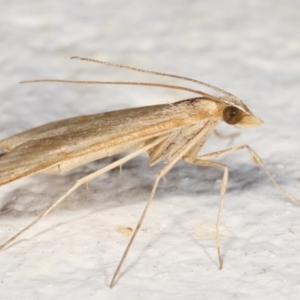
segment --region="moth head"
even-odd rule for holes
[[[239,129],[245,128],[247,127],[260,126],[264,124],[263,121],[251,113],[249,109],[245,106],[246,107],[240,107],[232,105],[229,105],[224,107],[223,112],[223,120],[228,124],[233,125]]]

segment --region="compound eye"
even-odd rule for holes
[[[243,117],[243,112],[239,109],[237,107],[231,106],[227,106],[229,107],[224,108],[223,113],[223,120],[227,123],[231,125],[234,125],[241,121],[241,120]]]

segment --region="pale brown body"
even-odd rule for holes
[[[228,166],[210,160],[246,148],[250,153],[255,163],[262,167],[277,189],[292,201],[299,204],[300,202],[281,188],[266,168],[258,156],[249,146],[245,145],[201,156],[197,156],[199,151],[210,135],[222,120],[239,128],[263,125],[262,121],[254,115],[241,100],[229,93],[199,81],[179,76],[147,71],[124,66],[114,65],[124,68],[196,82],[222,93],[223,97],[217,97],[200,91],[188,89],[183,87],[149,83],[107,82],[79,82],[64,80],[37,80],[42,82],[46,81],[79,83],[126,84],[156,86],[180,89],[191,91],[203,96],[173,103],[115,111],[87,116],[82,116],[50,123],[21,133],[0,142],[0,186],[15,180],[38,172],[55,173],[64,172],[98,159],[131,150],[132,153],[105,167],[81,179],[38,218],[6,242],[0,246],[0,250],[10,243],[49,213],[72,192],[78,187],[83,184],[145,152],[149,154],[151,166],[164,159],[166,166],[158,173],[148,202],[112,279],[110,286],[114,285],[117,276],[152,201],[159,182],[181,158],[189,163],[210,167],[218,167],[224,171],[220,188],[221,200],[216,226],[216,242],[220,268],[222,268],[222,259],[220,249],[220,236],[219,231],[222,207],[228,179]],[[99,61],[95,61],[106,64],[111,64]]]
[[[115,111],[92,115],[77,117],[50,123],[21,133],[0,142],[0,149],[5,153],[0,159],[0,186],[16,179],[39,172],[64,172],[94,160],[120,153],[129,150],[133,150],[141,148],[154,139],[163,135],[168,135],[168,139],[149,152],[152,165],[164,158],[170,161],[170,156],[185,145],[184,139],[189,139],[203,128],[204,124],[209,122],[213,130],[222,119],[222,105],[209,100],[198,98],[175,103]]]
[[[129,150],[139,149],[145,145],[153,138],[167,134],[169,138],[154,149],[149,151],[151,165],[163,159],[170,161],[173,154],[185,145],[184,141],[189,139],[203,128],[207,122],[212,132],[222,119],[224,104],[200,97],[181,101],[175,103],[121,110],[86,116],[82,116],[54,122],[23,132],[0,142],[0,150],[4,151],[4,155],[0,159],[0,186],[19,178],[39,172],[64,172],[94,160],[120,153]],[[200,149],[206,138],[195,148],[196,153]],[[255,121],[254,116],[251,121]]]

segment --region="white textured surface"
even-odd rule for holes
[[[281,185],[300,199],[300,138],[300,83],[300,2],[296,0],[277,1],[136,1],[19,1],[1,0],[0,47],[0,139],[21,131],[47,122],[72,116],[109,110],[178,100],[192,96],[176,91],[130,87],[79,86],[51,84],[18,85],[20,80],[50,77],[55,78],[126,79],[162,82],[165,78],[155,78],[89,63],[68,60],[70,56],[78,55],[194,77],[225,89],[240,97],[266,123],[265,127],[246,130],[231,145],[248,143],[257,151]],[[230,178],[222,222],[222,249],[224,257],[224,270],[218,271],[215,243],[213,236],[219,197],[217,188],[222,172],[179,163],[168,175],[166,183],[161,184],[150,212],[136,240],[114,289],[110,291],[108,284],[128,239],[114,229],[120,225],[134,227],[150,192],[154,174],[161,166],[150,169],[146,157],[140,157],[125,165],[122,174],[115,170],[90,183],[90,190],[80,188],[49,216],[0,255],[0,299],[277,299],[300,299],[300,208],[280,195],[260,169],[253,165],[247,153],[238,153],[219,160],[230,165]],[[0,237],[3,242],[36,217],[79,178],[111,162],[110,158],[75,170],[63,176],[35,175],[0,188]],[[229,146],[227,141],[212,138],[205,151],[221,149]],[[171,84],[183,84],[171,79]]]

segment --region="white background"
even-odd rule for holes
[[[20,80],[46,78],[94,79],[116,80],[120,79],[183,84],[177,80],[170,80],[68,59],[72,56],[77,55],[197,78],[229,91],[241,98],[266,123],[264,127],[245,130],[232,142],[213,137],[203,151],[214,151],[235,145],[248,144],[254,148],[281,185],[292,194],[300,199],[300,127],[300,2],[296,0],[250,1],[223,0],[209,1],[137,1],[94,1],[22,1],[0,0],[0,138],[5,138],[26,129],[58,119],[110,110],[169,102],[195,96],[187,93],[142,87],[98,86],[83,86],[55,84],[41,84],[19,85]],[[254,165],[246,151],[219,159],[230,166],[230,178],[221,227],[224,270],[218,271],[214,236],[215,224],[219,199],[218,188],[222,174],[221,170],[196,167],[179,162],[167,176],[165,183],[161,183],[150,211],[127,259],[114,289],[109,289],[108,284],[128,241],[116,228],[120,226],[134,227],[150,192],[155,174],[163,165],[148,168],[148,157],[142,156],[124,165],[122,174],[115,170],[91,182],[90,189],[80,188],[46,218],[0,254],[0,299],[284,299],[300,299],[300,207],[290,202],[278,192],[261,170]],[[30,222],[63,193],[79,178],[108,164],[116,158],[109,158],[77,169],[62,176],[38,174],[0,187],[0,237],[3,242]],[[233,132],[225,126],[221,127],[222,133]]]

